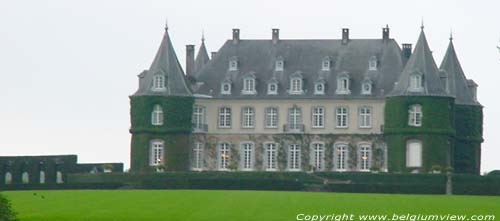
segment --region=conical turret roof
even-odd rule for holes
[[[202,42],[199,50],[195,60],[195,74],[197,74],[210,60],[205,44],[204,40],[205,40],[203,36],[202,38]]]

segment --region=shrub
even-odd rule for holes
[[[12,221],[17,220],[16,215],[16,214],[13,210],[10,201],[2,195],[0,195],[0,221]]]

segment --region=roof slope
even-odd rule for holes
[[[143,71],[139,76],[139,88],[133,96],[152,95],[160,95],[167,96],[171,95],[178,96],[190,96],[191,92],[186,83],[185,75],[179,62],[174,49],[168,32],[168,28],[165,28],[165,32],[161,43],[153,62],[148,70]],[[160,91],[156,91],[152,90],[154,76],[158,74],[164,75],[166,78],[166,90]]]
[[[455,103],[465,105],[481,105],[473,98],[472,94],[467,85],[467,80],[459,61],[456,53],[454,47],[453,42],[451,36],[448,48],[442,62],[440,66],[440,70],[445,72],[447,80],[447,90],[449,94],[455,97]]]
[[[195,60],[195,71],[194,69],[195,76],[210,60],[204,41],[204,37],[203,36],[201,45]]]
[[[267,98],[271,99],[278,98],[350,98],[358,97],[369,98],[371,95],[361,95],[361,82],[368,78],[373,82],[373,96],[381,97],[392,90],[394,84],[403,68],[401,50],[396,42],[392,39],[385,42],[381,39],[350,39],[348,44],[343,45],[341,40],[294,40],[280,39],[278,43],[274,43],[270,40],[241,40],[235,45],[230,39],[225,43],[214,58],[198,73],[197,82],[199,86],[194,93],[221,98]],[[290,76],[300,73],[304,81],[304,95],[289,95],[287,91],[289,87]],[[243,86],[243,78],[252,72],[256,78],[257,95],[245,95],[241,93]],[[347,74],[350,79],[350,85],[351,95],[335,95],[337,85],[336,81],[338,76]],[[314,95],[314,82],[320,78],[326,81],[325,95]],[[267,95],[267,84],[271,79],[275,79],[279,82],[278,87],[278,95]],[[229,79],[232,83],[232,95],[220,95],[221,82]],[[376,55],[378,62],[378,67],[376,71],[368,71],[369,58]],[[238,62],[238,71],[228,71],[229,60],[236,58]],[[331,60],[331,70],[322,72],[322,62],[325,58]],[[275,71],[275,63],[277,59],[284,60],[284,71]]]
[[[413,53],[410,57],[397,83],[394,87],[394,90],[388,96],[399,96],[412,95],[419,96],[423,95],[428,96],[449,96],[444,89],[441,82],[438,69],[428,45],[425,34],[422,27],[421,32]],[[423,84],[424,90],[420,92],[410,91],[409,86],[410,76],[416,73],[423,75]]]

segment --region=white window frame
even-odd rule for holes
[[[219,107],[218,112],[218,128],[231,128],[232,122],[232,111],[231,107],[225,106],[221,107]]]
[[[235,59],[231,60],[229,62],[229,71],[237,71],[238,69],[238,61]]]
[[[276,83],[269,83],[268,86],[267,94],[270,95],[277,95],[278,93],[278,84]],[[274,85],[274,90],[272,90],[272,88]]]
[[[300,129],[300,126],[298,126],[303,124],[302,109],[303,108],[296,106],[292,106],[294,107],[290,107],[288,113],[288,119],[289,128],[293,130],[296,129]]]
[[[253,95],[257,94],[256,87],[256,82],[255,78],[251,77],[245,77],[243,80],[243,85],[242,94],[247,95]]]
[[[349,77],[345,76],[341,76],[343,77],[338,77],[337,82],[337,87],[336,94],[341,94],[343,95],[350,94],[350,81]]]
[[[162,140],[152,140],[150,143],[150,155],[149,163],[150,161],[150,166],[157,166],[164,165],[165,142]]]
[[[322,62],[322,71],[330,71],[331,69],[331,61],[328,59],[324,59]]]
[[[39,173],[39,183],[41,184],[45,184],[46,180],[46,176],[45,171],[41,170]]]
[[[264,148],[265,154],[264,154],[265,170],[268,171],[277,171],[278,169],[278,144],[273,142],[265,142],[264,144]]]
[[[314,94],[317,95],[324,95],[325,93],[325,84],[322,82],[317,82],[319,83],[315,83],[314,90]],[[319,90],[318,87],[321,87]]]
[[[409,85],[408,90],[411,92],[423,92],[424,88],[423,83],[423,75],[419,73],[414,73],[410,75],[409,81]]]
[[[193,110],[193,117],[192,122],[195,126],[195,128],[200,128],[202,124],[203,125],[206,124],[206,107],[202,105],[194,105]]]
[[[369,63],[369,70],[376,71],[377,69],[377,60],[376,56],[372,56],[371,58],[370,56]]]
[[[253,142],[242,142],[241,145],[241,169],[244,171],[252,171],[254,166],[254,160],[255,146]]]
[[[361,94],[364,95],[371,95],[372,93],[372,83],[368,81],[364,82],[363,81],[362,88]],[[366,87],[368,88],[365,88]]]
[[[359,153],[359,170],[364,172],[369,171],[370,171],[372,159],[372,148],[371,144],[367,143],[361,143],[358,145]]]
[[[324,161],[325,153],[325,144],[322,142],[314,142],[312,143],[311,144],[311,165],[314,169],[315,167],[315,171],[324,171],[325,167],[325,159]]]
[[[162,91],[166,90],[166,79],[164,75],[160,74],[155,74],[153,78],[153,85],[152,89],[155,91]]]
[[[241,122],[242,122],[241,127],[244,128],[255,128],[255,109],[254,107],[246,106],[244,107],[242,107],[241,116],[242,117]]]
[[[339,106],[335,108],[336,119],[335,117],[336,124],[336,128],[348,128],[349,126],[349,108],[346,106]]]
[[[289,93],[293,95],[298,95],[303,94],[303,80],[299,77],[292,77],[290,80],[290,88]]]
[[[6,185],[12,184],[12,173],[8,171],[7,171],[4,176],[4,181]]]
[[[158,104],[157,104],[153,106],[153,110],[151,116],[151,124],[155,126],[160,126],[164,124],[164,114],[162,106]]]
[[[29,173],[25,171],[25,173],[24,171],[21,175],[21,180],[23,184],[29,184],[30,180]]]
[[[231,157],[231,144],[227,142],[222,142],[224,143],[219,143],[217,153],[217,158],[218,164],[217,162],[218,170],[223,171],[228,171]]]
[[[373,109],[372,107],[368,106],[361,106],[359,109],[359,127],[362,128],[372,128]]]
[[[407,141],[406,146],[406,167],[415,168],[422,167],[422,162],[423,144],[421,140],[412,139]]]
[[[232,89],[231,83],[227,82],[225,82],[221,84],[221,94],[226,95],[230,95],[231,93],[231,87]],[[225,86],[227,86],[227,90],[225,90]]]
[[[347,171],[349,154],[348,143],[340,142],[334,144],[334,152],[333,156],[334,166],[334,171],[342,172]]]
[[[203,143],[199,142],[195,142],[195,144],[193,148],[193,162],[192,169],[197,171],[201,171],[203,167],[203,151],[204,147]]]
[[[422,105],[418,104],[412,104],[414,105],[410,105],[408,111],[408,125],[410,126],[417,127],[421,127],[422,125],[423,116]]]
[[[291,171],[300,171],[301,169],[301,148],[299,144],[289,144],[288,155],[288,170]]]
[[[325,128],[325,107],[323,106],[314,106],[312,109],[312,128]]]
[[[265,112],[265,123],[264,121],[265,128],[278,128],[279,120],[279,111],[278,107],[273,107],[273,106],[271,107],[266,107]]]
[[[282,60],[277,60],[275,63],[275,71],[284,71],[284,61]]]

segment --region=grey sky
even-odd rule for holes
[[[495,136],[500,128],[500,102],[497,96],[500,80],[500,55],[495,46],[499,44],[500,32],[500,1],[493,1],[331,1],[191,1],[117,1],[69,1],[65,0],[35,1],[14,1],[2,0],[0,7],[0,155],[73,154],[78,154],[80,162],[102,162],[115,161],[129,163],[130,142],[129,127],[129,103],[128,96],[136,91],[138,83],[136,75],[149,67],[159,45],[167,16],[173,42],[180,61],[184,65],[185,45],[194,43],[199,46],[202,28],[205,30],[206,42],[209,51],[216,51],[231,34],[231,28],[241,28],[241,38],[271,38],[271,28],[281,28],[280,38],[340,38],[341,28],[349,27],[351,38],[381,38],[381,27],[389,24],[392,37],[399,43],[415,43],[418,37],[421,18],[424,18],[426,35],[438,66],[447,48],[450,29],[453,30],[455,48],[467,77],[475,80],[479,85],[478,96],[485,109],[482,171],[500,169],[500,136]]]

